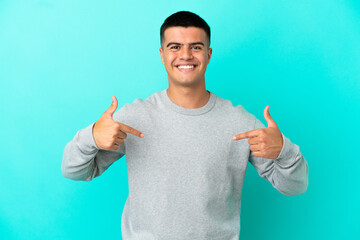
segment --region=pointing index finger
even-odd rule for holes
[[[239,140],[241,139],[250,138],[258,136],[258,131],[256,130],[251,130],[253,131],[249,131],[239,134],[238,134],[233,137],[233,140]]]
[[[145,137],[144,136],[144,134],[137,130],[125,124],[121,123],[120,122],[120,127],[121,131],[125,131],[124,132],[132,134],[141,138]]]

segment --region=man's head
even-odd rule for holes
[[[160,33],[161,39],[161,46],[160,50],[161,60],[165,67],[168,74],[169,86],[175,86],[195,87],[205,83],[205,74],[206,68],[210,60],[212,54],[212,50],[210,47],[210,28],[206,22],[196,14],[185,11],[181,11],[170,16],[166,19],[161,27]]]

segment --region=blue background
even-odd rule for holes
[[[249,165],[244,184],[241,213],[241,239],[360,239],[359,135],[360,97],[360,1],[325,0],[313,1],[270,1],[266,0],[242,1],[115,1],[56,0],[52,1],[20,1],[0,0],[0,124],[1,128],[0,221],[0,239],[121,239],[121,214],[128,192],[125,157],[116,162],[100,177],[90,182],[76,182],[63,177],[61,171],[63,149],[79,130],[96,121],[110,105],[112,94],[118,97],[119,107],[138,98],[143,99],[168,87],[166,71],[159,58],[159,29],[166,17],[180,10],[193,11],[205,19],[211,27],[213,55],[206,73],[207,89],[256,115],[265,124],[263,109],[270,104],[270,112],[282,132],[299,146],[309,165],[309,187],[305,194],[293,197],[284,196],[258,175],[253,166]]]

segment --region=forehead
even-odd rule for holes
[[[200,41],[205,42],[206,40],[206,33],[202,28],[194,27],[185,27],[178,26],[174,27],[170,27],[165,30],[164,35],[164,42],[170,42],[174,41],[181,42],[187,42]]]

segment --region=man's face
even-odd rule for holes
[[[184,86],[194,86],[205,80],[205,74],[206,68],[210,60],[212,52],[212,49],[208,47],[207,35],[203,29],[195,27],[170,27],[165,30],[162,48],[160,48],[160,53],[162,62],[165,66],[167,73],[168,73],[169,85],[172,84]]]

